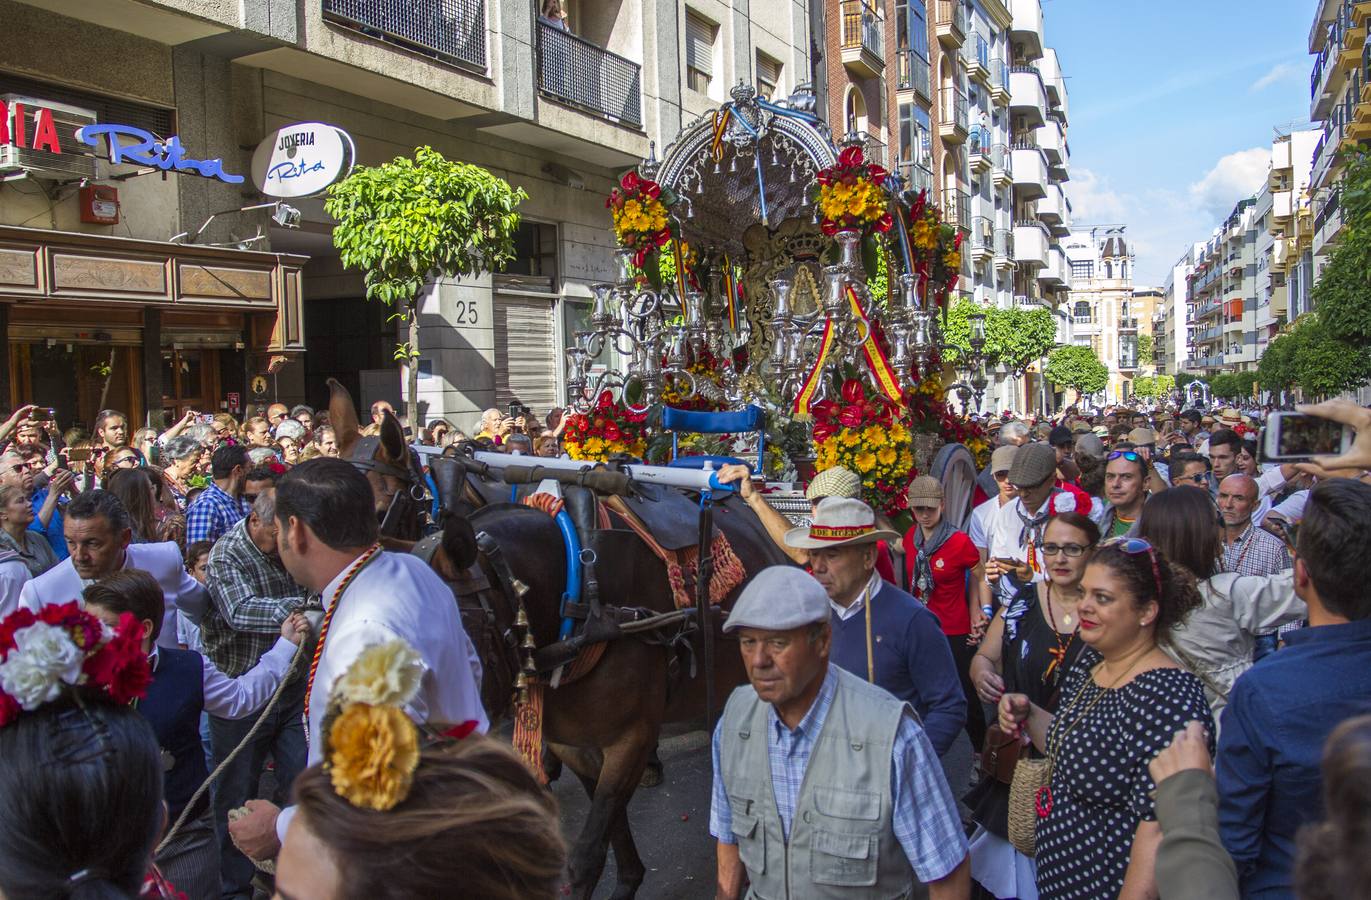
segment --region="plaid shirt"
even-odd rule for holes
[[[244,500],[234,498],[212,482],[195,500],[186,511],[187,522],[186,533],[187,544],[203,541],[216,541],[248,515],[251,506]]]
[[[213,547],[208,560],[206,584],[211,601],[201,623],[201,638],[206,654],[218,668],[231,677],[238,677],[256,665],[263,654],[272,648],[280,636],[280,625],[289,614],[302,605],[307,592],[295,582],[281,564],[262,553],[250,539],[245,518],[230,529]]]
[[[1224,543],[1222,558],[1223,571],[1246,575],[1272,575],[1293,567],[1291,557],[1283,541],[1270,533],[1250,523],[1245,532],[1231,543]]]
[[[967,855],[968,847],[961,822],[938,757],[912,714],[901,718],[892,749],[892,829],[919,880],[926,883],[944,878],[956,868]],[[789,841],[790,828],[810,757],[837,690],[837,678],[831,667],[811,708],[793,731],[787,728],[772,708],[768,710],[768,751],[774,795],[784,834]],[[720,767],[720,742],[723,722],[721,718],[712,739],[713,769],[713,790],[709,832],[722,843],[735,844],[729,802]]]

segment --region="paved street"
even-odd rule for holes
[[[708,832],[710,784],[710,760],[708,736],[704,731],[695,731],[663,739],[658,750],[665,766],[665,781],[654,789],[639,789],[630,805],[630,816],[635,840],[648,871],[638,897],[656,900],[683,900],[713,896],[714,844]],[[567,770],[553,787],[561,807],[564,830],[569,842],[574,840],[585,818],[589,802],[578,780]],[[614,888],[616,871],[612,853],[594,897],[609,898]]]
[[[665,766],[665,783],[653,789],[639,789],[630,805],[630,817],[637,846],[649,871],[638,896],[655,900],[678,900],[713,897],[714,843],[708,832],[711,771],[708,737],[704,731],[694,731],[662,739],[659,750]],[[561,808],[563,828],[569,842],[576,839],[589,804],[581,785],[568,770],[553,786]],[[970,777],[970,742],[963,732],[947,755],[958,762],[945,768],[951,782],[965,785]],[[615,883],[615,868],[612,853],[594,896],[597,900],[610,897]]]

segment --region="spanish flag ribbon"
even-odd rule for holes
[[[853,314],[867,326],[867,335],[863,348],[868,365],[882,392],[895,404],[901,404],[902,392],[897,378],[888,360],[878,344],[872,327],[862,307],[855,290],[850,284],[846,290]]]
[[[678,299],[680,303],[684,304],[686,296],[686,276],[684,260],[680,240],[673,240],[672,245],[675,268],[675,275],[678,293]]]
[[[738,328],[737,297],[737,286],[734,271],[729,257],[726,253],[723,260],[723,284],[725,295],[728,326],[730,330],[736,332]]]
[[[836,339],[835,328],[832,319],[826,320],[818,354],[814,367],[796,397],[793,408],[794,415],[802,421],[810,417],[810,407],[824,373],[828,356]]]
[[[723,138],[727,128],[731,114],[731,108],[723,107],[713,113],[712,136],[709,155],[717,162],[721,161],[724,154]]]

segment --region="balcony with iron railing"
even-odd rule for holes
[[[978,125],[972,127],[969,133],[967,147],[968,158],[972,171],[979,174],[989,170],[992,164],[991,155],[991,142],[992,135],[990,130]]]
[[[884,22],[876,9],[864,0],[843,0],[841,11],[841,41],[842,61],[849,70],[861,77],[879,77],[884,69]]]
[[[966,9],[962,0],[936,0],[935,13],[935,31],[940,42],[952,49],[958,49],[963,43],[968,30]]]
[[[1009,146],[1003,143],[996,143],[991,146],[992,179],[997,187],[1006,187],[1012,184],[1012,152]]]
[[[484,0],[322,0],[322,11],[327,20],[358,30],[367,35],[460,67],[485,72],[487,68],[487,30]]]
[[[984,216],[977,216],[973,221],[971,232],[971,244],[973,257],[979,261],[989,259],[994,253],[994,232],[992,220]]]
[[[967,94],[955,85],[946,85],[941,88],[941,98],[938,123],[939,135],[946,143],[963,143],[969,135],[969,104]]]
[[[897,90],[912,90],[924,99],[932,101],[933,97],[931,90],[931,67],[928,59],[912,48],[898,50],[897,57]]]
[[[971,206],[970,195],[967,191],[955,188],[944,188],[942,195],[942,210],[944,222],[964,230],[969,230],[971,226]]]
[[[962,58],[968,69],[970,76],[987,87],[991,87],[991,66],[990,47],[985,37],[976,32],[972,32],[968,40],[961,49]]]
[[[1012,229],[996,229],[994,233],[994,255],[996,267],[1002,269],[1011,269],[1015,266],[1014,251],[1014,234]]]
[[[1035,67],[1030,65],[1016,65],[1011,67],[1010,74],[1011,93],[1010,106],[1011,111],[1021,118],[1024,127],[1035,128],[1045,124],[1048,106],[1045,86],[1041,75]]]
[[[640,128],[643,122],[641,95],[641,66],[543,19],[539,19],[537,52],[538,88],[543,95],[611,120]]]
[[[1007,106],[1010,101],[1010,66],[1005,60],[997,56],[991,59],[990,87],[993,101],[1000,106]]]
[[[927,191],[931,196],[934,184],[933,173],[928,166],[920,162],[905,160],[898,164],[897,169],[906,188],[916,192]]]

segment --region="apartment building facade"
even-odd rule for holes
[[[562,400],[562,350],[590,311],[591,283],[612,277],[613,238],[603,200],[618,174],[670,141],[684,125],[721,102],[740,80],[778,96],[811,79],[809,5],[800,0],[699,0],[678,4],[566,0],[566,23],[540,18],[534,4],[512,0],[451,0],[442,4],[388,4],[341,0],[260,0],[248,3],[123,0],[81,5],[55,0],[0,0],[0,10],[13,32],[27,34],[0,63],[0,93],[93,112],[95,122],[132,122],[164,140],[177,134],[187,157],[219,161],[224,173],[248,173],[254,146],[278,127],[298,122],[324,122],[350,134],[358,164],[378,164],[428,144],[452,159],[479,164],[527,191],[515,260],[503,274],[431,284],[421,301],[420,400],[427,412],[468,426],[481,408],[518,399],[541,412]],[[187,408],[240,411],[256,401],[323,403],[325,378],[338,377],[364,401],[398,399],[402,380],[392,360],[396,339],[388,308],[365,301],[360,273],[343,269],[331,242],[332,223],[317,196],[291,200],[299,220],[273,221],[252,184],[184,173],[139,178],[151,168],[97,162],[82,185],[118,192],[119,224],[84,221],[76,187],[29,174],[0,206],[0,227],[64,262],[70,283],[32,277],[21,267],[3,267],[0,294],[11,378],[9,401],[35,395],[55,353],[74,348],[77,369],[116,343],[116,378],[135,417]],[[162,257],[208,284],[196,293],[162,281],[153,262]],[[197,231],[213,212],[220,214],[192,241],[170,237]],[[10,304],[39,291],[43,303]]]
[[[886,153],[907,186],[926,191],[964,236],[963,271],[957,295],[985,306],[1056,305],[1069,282],[1069,270],[1058,242],[1070,230],[1070,206],[1063,190],[1069,167],[1066,90],[1055,51],[1043,43],[1042,0],[844,0],[826,23],[829,125],[837,136],[866,130],[869,148]],[[1036,374],[1023,379],[1001,370],[993,373],[986,406],[1029,408],[1037,395]],[[872,110],[882,97],[887,107],[882,114]],[[1022,228],[1024,237],[1022,254],[1016,237]],[[1022,179],[1014,164],[1022,157]]]
[[[1363,90],[1371,80],[1371,45],[1367,42],[1368,22],[1371,18],[1371,4],[1360,0],[1318,0],[1307,46],[1314,57],[1310,80],[1310,120],[1322,124],[1322,131],[1313,152],[1310,185],[1313,203],[1311,249],[1313,260],[1313,274],[1316,279],[1343,231],[1340,181],[1344,159],[1339,152],[1356,147],[1371,137],[1371,103],[1363,102]]]

